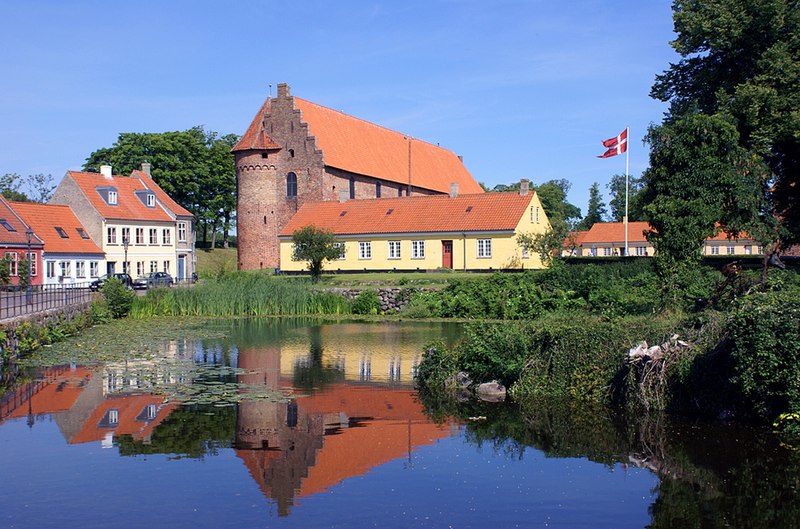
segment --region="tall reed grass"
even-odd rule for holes
[[[137,298],[129,314],[134,318],[144,318],[154,316],[262,316],[343,314],[350,312],[349,302],[340,295],[316,290],[306,281],[271,277],[257,274],[238,273],[228,275],[220,279],[208,280],[192,288],[154,289],[145,296]]]

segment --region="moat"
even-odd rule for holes
[[[735,424],[694,422],[657,415],[633,418],[617,411],[571,402],[543,402],[523,407],[479,403],[422,403],[412,381],[427,342],[458,339],[459,324],[431,323],[310,322],[301,320],[232,320],[213,324],[219,336],[163,338],[143,356],[88,366],[74,362],[22,370],[0,399],[0,527],[564,527],[800,527],[800,451],[769,432]]]

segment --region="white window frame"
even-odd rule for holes
[[[181,242],[186,242],[187,240],[187,222],[178,222],[177,224],[178,236],[178,241]]]
[[[147,207],[155,207],[156,203],[155,196],[154,194],[147,194],[146,203]]]
[[[90,261],[90,265],[89,267],[90,273],[90,277],[93,278],[99,277],[99,262],[97,261]]]
[[[109,190],[108,193],[108,201],[109,205],[117,205],[118,203],[118,195],[117,191]]]
[[[711,248],[711,255],[719,255],[719,246],[717,245],[712,245]]]
[[[34,277],[38,275],[38,267],[37,254],[32,252],[31,253],[27,253],[27,257],[30,264],[31,273],[31,277]]]
[[[388,259],[401,259],[401,241],[394,241],[390,240],[388,243]]]
[[[18,256],[16,252],[6,252],[5,255],[10,257],[9,264],[9,272],[10,276],[14,277],[18,276]]]
[[[163,271],[167,273],[170,273],[170,261],[168,260],[164,260],[163,263]]]
[[[411,255],[412,259],[425,259],[425,240],[412,240],[411,243],[412,253]]]
[[[137,276],[141,277],[142,276],[144,275],[145,266],[144,265],[144,261],[137,261]]]
[[[67,278],[71,277],[71,261],[66,260],[62,261],[59,261],[60,277]]]
[[[126,240],[129,245],[132,243],[131,237],[130,236],[131,232],[129,227],[122,227],[121,230],[121,243],[124,244]]]
[[[162,231],[162,236],[163,244],[166,245],[170,245],[171,243],[171,230],[168,228],[163,228]]]
[[[744,248],[745,255],[752,255],[752,245],[745,245]]]
[[[371,249],[371,241],[359,241],[359,260],[369,260],[372,258]]]
[[[151,260],[150,263],[150,272],[157,272],[158,270],[158,261],[154,260]]]
[[[117,234],[116,227],[107,227],[107,244],[117,245]]]
[[[149,244],[152,245],[157,245],[158,243],[158,233],[157,228],[150,228],[149,231]]]
[[[341,248],[342,250],[341,255],[335,260],[345,260],[345,243],[343,242],[335,242],[333,247]]]
[[[522,252],[522,258],[524,259],[528,259],[530,256],[530,252],[528,247],[527,244],[523,244],[522,247],[521,254]]]
[[[136,240],[135,244],[138,245],[144,245],[145,243],[144,230],[145,229],[140,227],[135,229]]]
[[[85,262],[83,261],[76,261],[75,266],[76,264],[76,277],[79,278],[84,278],[86,277],[86,273]]]
[[[51,260],[47,260],[49,261],[46,261],[46,277],[49,278],[55,278],[56,276],[56,262]]]
[[[492,258],[492,239],[477,239],[477,258]]]
[[[608,256],[612,256],[613,252],[611,247],[604,247],[603,250],[603,256],[608,257]]]
[[[727,248],[727,255],[734,255],[735,253],[735,245],[728,245]]]

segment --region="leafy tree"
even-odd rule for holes
[[[582,231],[588,230],[596,223],[603,222],[607,214],[606,206],[602,199],[599,189],[599,185],[596,181],[590,188],[590,194],[587,209],[587,214],[579,224],[578,229]]]
[[[304,260],[309,261],[308,267],[313,280],[316,282],[321,274],[324,260],[334,260],[344,256],[344,249],[342,245],[337,244],[333,234],[327,230],[318,229],[314,226],[310,225],[293,232],[293,241],[294,245],[293,260]]]
[[[761,176],[770,179],[767,185],[760,183],[759,191],[765,187],[771,211],[780,217],[781,229],[777,231],[785,244],[800,240],[800,203],[798,196],[800,165],[800,84],[800,6],[796,0],[675,0],[673,4],[674,25],[677,38],[671,44],[682,58],[656,79],[651,95],[659,100],[671,102],[667,124],[692,114],[700,113],[726,120],[737,133],[736,145],[766,163],[772,173]],[[753,175],[740,171],[742,177],[749,181]]]
[[[28,288],[30,278],[29,273],[29,263],[27,257],[23,257],[23,259],[19,262],[18,267],[18,276],[19,280],[18,283],[21,288]]]
[[[22,183],[22,178],[19,174],[13,173],[5,173],[0,179],[0,192],[6,199],[14,201],[25,202],[30,202],[30,198],[25,193],[21,191]]]
[[[612,176],[611,180],[606,186],[610,193],[611,198],[608,204],[611,211],[610,218],[616,222],[623,222],[625,211],[625,196],[626,178],[624,174],[617,174]],[[643,205],[641,201],[640,194],[643,184],[641,179],[628,175],[628,212],[629,221],[639,221],[643,220],[642,209]]]
[[[521,234],[516,238],[519,245],[536,251],[541,257],[543,264],[552,264],[553,259],[558,259],[563,241],[581,215],[579,208],[568,202],[566,198],[571,186],[570,182],[565,179],[550,180],[536,187],[536,192],[550,223],[550,228],[543,233],[535,234]]]
[[[175,201],[195,215],[203,234],[203,241],[207,242],[208,229],[215,231],[218,226],[228,229],[235,210],[235,174],[234,157],[230,150],[237,140],[236,135],[217,136],[216,132],[206,132],[199,126],[187,130],[158,133],[121,133],[113,147],[99,149],[91,153],[84,164],[84,170],[97,172],[102,164],[111,164],[119,174],[125,174],[140,168],[142,162],[152,163],[152,177]]]
[[[34,175],[29,175],[27,178],[28,187],[30,192],[30,200],[34,202],[45,203],[49,201],[56,187],[54,180],[51,174],[45,175],[41,173]]]
[[[11,259],[9,255],[4,255],[0,260],[0,286],[8,286],[10,283],[10,273]]]

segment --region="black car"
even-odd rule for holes
[[[152,272],[136,278],[133,282],[133,288],[138,289],[147,289],[155,287],[172,287],[173,283],[173,279],[167,272]]]
[[[108,279],[113,277],[119,280],[129,289],[133,288],[133,281],[130,275],[126,273],[115,273],[111,274],[107,274],[95,280],[90,283],[90,289],[93,291],[97,291],[103,288]]]

